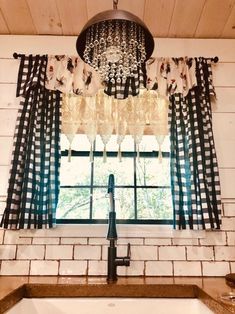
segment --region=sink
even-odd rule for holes
[[[115,298],[83,298],[36,298],[28,299],[24,298],[11,309],[5,313],[10,314],[41,314],[39,313],[48,314],[92,314],[96,313],[109,314],[118,314],[122,313],[137,314],[141,314],[145,313],[152,314],[165,314],[169,313],[180,314],[184,313],[191,314],[209,314],[214,313],[204,304],[199,300],[195,298]]]
[[[105,283],[99,284],[51,284],[25,283],[1,300],[0,305],[0,313],[13,314],[42,314],[78,314],[93,314],[95,308],[95,313],[110,314],[118,314],[122,313],[135,314],[141,314],[145,313],[152,314],[184,313],[191,314],[201,314],[220,313],[224,314],[231,313],[217,300],[208,295],[204,290],[193,284],[126,284],[122,283],[114,284],[109,284]]]

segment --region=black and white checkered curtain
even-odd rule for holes
[[[211,110],[210,95],[214,93],[212,82],[211,60],[203,58],[196,58],[196,66],[197,86],[191,89],[185,98],[180,94],[171,95],[170,104],[169,117],[170,129],[171,151],[171,181],[173,201],[174,219],[174,227],[177,229],[219,229],[221,222],[221,211],[220,186],[218,168],[212,129],[212,115]]]
[[[24,229],[28,228],[32,229],[49,228],[54,226],[56,219],[55,215],[59,191],[60,140],[60,91],[48,91],[44,86],[47,61],[47,56],[26,56],[22,55],[20,64],[17,88],[17,96],[23,96],[21,101],[17,119],[14,140],[12,164],[10,175],[6,208],[1,223],[4,228],[13,229]]]

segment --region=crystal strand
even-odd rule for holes
[[[143,30],[141,30],[142,37],[141,38],[142,45],[141,54],[141,63],[143,63],[145,61],[146,57],[145,41],[145,38]]]
[[[87,62],[89,65],[90,63],[90,49],[89,45],[90,43],[90,28],[89,28],[86,34],[86,41],[85,48],[83,56],[86,63]]]

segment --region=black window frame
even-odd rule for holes
[[[133,151],[122,151],[122,158],[133,158],[134,164],[134,185],[127,185],[129,186],[121,185],[115,186],[115,189],[124,188],[134,188],[134,205],[135,217],[137,217],[137,189],[141,188],[145,188],[149,189],[154,188],[165,188],[169,189],[171,186],[149,186],[137,185],[136,166],[137,158],[136,145]],[[173,219],[140,219],[137,218],[133,219],[118,219],[116,220],[118,224],[145,225],[173,225]],[[108,219],[92,219],[92,200],[90,200],[90,206],[89,219],[56,219],[56,224],[95,224],[95,225],[108,223]],[[104,186],[100,185],[93,185],[94,173],[94,164],[95,163],[91,162],[91,185],[64,185],[60,188],[90,188],[90,194],[93,195],[93,188],[107,188],[107,185]],[[85,157],[89,158],[90,152],[86,151],[81,151],[71,150],[71,158],[81,157]],[[150,158],[158,158],[159,152],[157,151],[152,151],[150,152],[139,152],[139,157],[141,158],[145,157]],[[118,153],[115,151],[107,151],[107,158],[118,158]],[[94,149],[93,153],[93,157],[103,157],[103,151],[97,151]],[[70,151],[66,150],[61,150],[61,157],[68,157]],[[170,158],[170,152],[162,152],[162,158]]]

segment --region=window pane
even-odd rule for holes
[[[95,219],[106,219],[108,218],[109,206],[109,200],[107,197],[107,191],[106,189],[102,189],[94,188],[93,191],[93,213],[92,218]]]
[[[134,190],[130,188],[122,189],[124,188],[116,188],[115,191],[115,204],[116,218],[119,219],[133,219],[134,217]],[[108,195],[107,194],[107,189],[102,189],[94,188],[93,197],[93,218],[96,219],[106,219],[108,218],[108,214],[110,210],[110,200]]]
[[[60,176],[61,186],[66,185],[71,185],[69,186],[78,185],[90,185],[90,181],[91,173],[90,175],[91,164],[88,157],[73,157],[71,158],[71,162],[68,162],[68,157],[62,157],[61,159],[61,163]]]
[[[162,162],[160,163],[157,157],[155,158],[140,158],[139,163],[137,160],[136,167],[137,185],[140,186],[170,186],[170,177],[169,164],[170,160],[167,158],[163,158]]]
[[[59,203],[57,209],[57,219],[88,219],[89,217],[90,203],[90,189],[88,188],[60,188],[60,192]]]
[[[113,173],[115,177],[115,185],[133,185],[134,183],[134,179],[133,175],[134,171],[133,167],[133,159],[131,158],[123,158],[121,163],[117,160],[119,159],[114,157],[107,158],[107,162],[103,163],[103,158],[95,157],[94,162],[94,185],[104,185],[104,186],[108,185],[108,180],[109,174]]]
[[[116,207],[117,219],[133,219],[135,218],[134,209],[134,189],[130,188],[117,188],[115,191],[115,201]]]
[[[159,188],[153,189],[154,188],[149,189],[145,188],[138,188],[137,191],[137,201],[138,219],[172,219],[172,207],[171,200],[170,189],[163,189]]]

